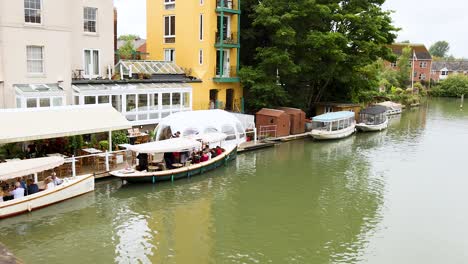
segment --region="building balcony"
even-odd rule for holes
[[[216,11],[217,12],[225,12],[230,13],[239,14],[241,13],[239,9],[238,2],[233,0],[217,0]]]
[[[220,48],[218,47],[231,48],[239,48],[240,46],[238,38],[237,32],[231,32],[227,34],[225,33],[224,32],[223,39],[221,39],[219,32],[216,32],[215,37],[215,47]]]
[[[219,83],[235,83],[240,82],[240,79],[237,74],[237,67],[233,66],[224,66],[221,73],[218,65],[215,69],[215,77],[213,77],[213,81]]]

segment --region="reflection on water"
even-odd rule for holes
[[[393,255],[395,247],[402,256],[399,263],[411,258],[411,247],[421,243],[427,252],[435,250],[418,235],[416,240],[407,235],[413,231],[419,234],[421,224],[415,220],[419,216],[414,211],[426,216],[433,209],[432,204],[454,208],[438,202],[430,195],[439,189],[430,183],[443,183],[436,173],[442,172],[429,162],[433,159],[448,162],[453,149],[447,150],[445,144],[466,149],[467,112],[460,112],[453,100],[435,100],[391,119],[389,129],[379,133],[360,133],[343,140],[323,142],[315,142],[309,139],[281,144],[269,149],[243,154],[227,166],[191,179],[153,185],[121,185],[117,179],[97,183],[95,192],[27,215],[0,221],[1,241],[27,263],[297,263],[391,263],[397,258]],[[433,258],[420,254],[412,262],[434,262]],[[456,263],[463,254],[458,254],[444,259]],[[451,198],[466,201],[465,197],[457,192],[451,194]],[[453,243],[443,248],[448,252],[458,245]],[[442,143],[441,136],[447,133],[452,137]],[[459,242],[464,238],[445,236]],[[461,186],[466,186],[463,181],[453,178]],[[453,211],[443,209],[446,214],[453,215]],[[450,232],[454,230],[446,227],[439,229]],[[423,200],[409,190],[416,190]]]

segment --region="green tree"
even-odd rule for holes
[[[399,57],[397,61],[397,79],[399,83],[399,87],[406,87],[408,83],[411,76],[412,69],[412,65],[409,63],[412,56],[412,50],[409,46],[402,48],[402,53]]]
[[[119,36],[119,40],[123,40],[126,42],[118,49],[118,53],[120,57],[120,58],[124,58],[128,59],[133,58],[133,56],[136,52],[136,50],[134,46],[134,41],[138,39],[140,39],[140,37],[136,35],[129,34],[127,35],[123,35]]]
[[[446,79],[440,82],[438,88],[440,88],[445,96],[449,96],[460,97],[464,95],[468,94],[468,76],[467,76],[460,74],[455,74],[451,75]]]
[[[442,58],[447,56],[450,48],[449,43],[446,41],[437,41],[430,47],[429,51],[431,55],[436,57],[440,57]]]
[[[336,0],[332,1],[292,0],[265,0],[261,1],[248,0],[243,1],[242,10],[246,21],[241,25],[243,54],[241,58],[242,69],[240,73],[241,79],[246,92],[248,106],[253,110],[260,106],[268,106],[286,103],[309,110],[312,105],[320,100],[349,100],[361,89],[368,90],[378,88],[378,72],[373,65],[380,57],[390,61],[394,59],[388,45],[394,42],[397,30],[391,23],[390,13],[382,10],[381,6],[385,0]]]

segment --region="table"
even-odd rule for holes
[[[184,166],[183,164],[179,163],[174,163],[171,165],[175,168],[180,168]]]
[[[102,151],[94,148],[86,148],[81,150],[89,154],[95,154],[102,153]]]
[[[61,157],[65,158],[69,157],[65,155],[60,153],[53,153],[49,154],[45,154],[49,157]]]
[[[129,138],[130,144],[133,145],[134,145],[135,142],[138,137],[141,137],[148,136],[148,134],[143,132],[141,132],[137,134],[127,135],[127,138]]]

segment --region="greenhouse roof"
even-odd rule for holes
[[[122,65],[123,73],[127,75],[130,73],[130,68],[132,73],[150,74],[185,74],[184,70],[173,62],[165,61],[141,60],[120,60],[115,67],[118,72]]]

